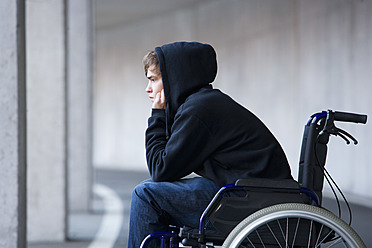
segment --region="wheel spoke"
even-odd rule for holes
[[[285,244],[285,248],[288,248],[288,238],[289,232],[288,234],[289,230],[288,231],[289,227],[289,218],[287,218],[286,221],[286,231]]]
[[[257,230],[256,229],[256,233],[258,237],[260,240],[260,241],[264,248],[266,247],[264,243],[263,244],[263,240],[262,240],[260,235],[259,234]]]
[[[309,233],[308,246],[308,248],[310,247],[311,236],[312,234],[313,221],[312,219],[311,222]]]
[[[294,248],[295,242],[297,237],[298,227],[299,229],[300,218],[297,218],[297,222],[294,235],[293,237],[292,248]]]
[[[322,242],[320,244],[319,241],[320,237],[321,239],[322,230],[323,232],[324,225],[322,225],[317,238],[316,242],[315,246],[316,244],[316,248],[319,247]]]
[[[276,236],[269,225],[267,223],[266,225],[270,231],[277,243],[280,247],[281,248],[282,248],[282,247]]]
[[[327,234],[320,242],[318,246],[315,247],[320,247],[321,243],[322,245],[326,239],[331,235],[333,231],[331,229]],[[335,238],[338,239],[340,238]]]
[[[285,236],[281,225],[278,219],[277,221],[278,225],[282,235],[282,237],[284,240],[285,242]]]
[[[334,243],[329,244],[331,245],[327,247],[330,248],[336,246],[336,245],[341,243],[342,241],[342,243],[345,248],[349,248],[349,246],[344,242],[342,238],[337,238],[337,239],[332,242]]]
[[[252,248],[255,248],[256,247],[253,243],[249,238],[249,237],[246,238],[248,241],[252,246]]]

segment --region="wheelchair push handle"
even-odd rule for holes
[[[319,133],[318,138],[323,137],[322,142],[323,144],[327,144],[329,135],[334,135],[339,136],[343,139],[344,139],[347,144],[350,144],[351,139],[356,146],[359,142],[351,135],[345,131],[336,127],[334,122],[336,121],[347,122],[359,123],[366,124],[367,120],[367,115],[353,113],[343,112],[329,110],[326,112],[322,112],[321,116],[325,117],[324,114],[327,113],[326,115],[326,119],[325,124],[321,132]]]
[[[334,120],[336,121],[349,122],[366,124],[367,122],[367,115],[351,113],[335,111],[334,114]]]

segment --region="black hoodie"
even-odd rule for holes
[[[254,177],[265,178],[291,178],[290,169],[285,155],[279,143],[262,122],[253,114],[221,91],[212,88],[211,84],[214,80],[217,72],[216,53],[210,45],[196,42],[177,42],[154,48],[158,58],[166,102],[166,109],[153,109],[152,114],[148,121],[148,127],[146,131],[146,155],[148,167],[153,181],[175,181],[193,172],[210,179],[220,186],[230,183],[234,183],[237,179]]]

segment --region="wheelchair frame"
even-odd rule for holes
[[[299,188],[288,188],[283,191],[289,193],[297,192],[303,198],[303,203],[316,206],[314,211],[312,208],[309,214],[321,207],[322,201],[322,193],[325,174],[324,170],[327,153],[327,146],[330,135],[334,135],[339,136],[345,140],[348,145],[351,139],[356,146],[357,140],[348,133],[340,129],[335,126],[335,121],[360,123],[365,124],[367,121],[367,116],[358,114],[341,112],[336,112],[329,110],[313,114],[305,125],[300,156],[298,178]],[[205,231],[206,220],[215,212],[226,192],[243,189],[252,186],[238,180],[235,184],[230,184],[226,185],[219,190],[204,211],[200,218],[198,232],[196,233],[185,233],[182,228],[176,228],[170,232],[165,232],[153,233],[144,239],[140,248],[146,248],[153,239],[160,239],[161,243],[161,248],[178,248],[180,239],[183,238],[182,243],[187,246],[195,247],[215,247],[207,245],[207,242],[212,241],[221,242],[221,238],[217,241],[206,236]],[[242,221],[231,233],[228,238],[232,235],[239,236],[242,228]],[[349,232],[354,232],[350,226],[345,226],[340,230],[350,228]],[[340,226],[344,222],[337,220],[335,226]],[[358,236],[359,244],[363,247],[364,244]],[[265,206],[265,209],[270,208],[270,206]],[[266,188],[264,187],[257,187],[260,189]],[[331,217],[327,215],[326,220]],[[284,187],[279,187],[282,191]],[[222,241],[225,241],[224,237],[222,237]],[[265,212],[262,217],[265,217]],[[270,205],[276,205],[275,203]],[[239,229],[237,234],[237,228]]]

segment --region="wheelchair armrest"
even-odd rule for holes
[[[249,178],[247,179],[238,179],[235,184],[237,186],[243,187],[262,188],[283,189],[288,189],[292,190],[296,189],[300,189],[298,182],[293,179],[277,179],[257,178]]]

